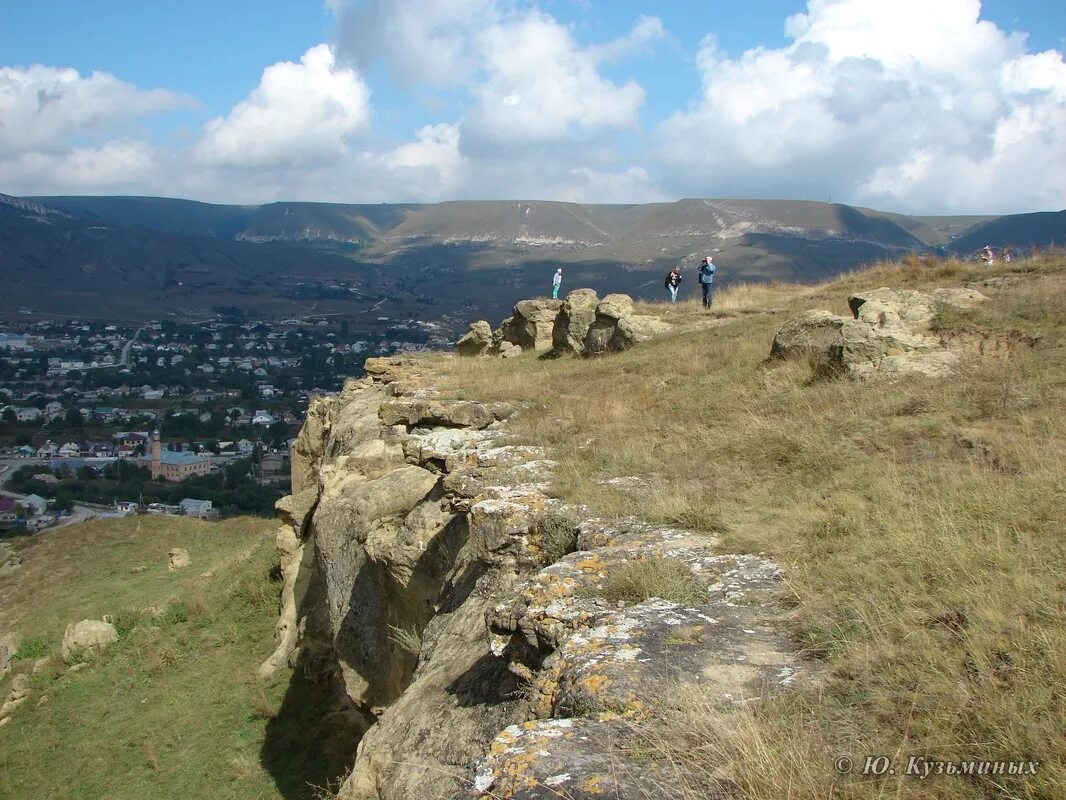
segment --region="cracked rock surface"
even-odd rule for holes
[[[264,676],[291,665],[332,687],[338,708],[362,736],[353,767],[338,796],[349,799],[416,800],[445,797],[646,797],[661,777],[630,761],[623,745],[653,713],[667,686],[699,683],[727,706],[785,688],[803,673],[783,634],[779,567],[760,556],[723,554],[714,537],[627,520],[596,519],[549,496],[555,464],[541,449],[516,443],[508,435],[511,406],[441,399],[423,362],[411,357],[368,359],[365,379],[348,382],[338,396],[315,399],[293,450],[293,495],[278,502],[283,589],[276,650],[262,666]],[[653,596],[628,605],[604,599],[604,588],[617,573],[640,559],[666,559],[685,572],[693,593],[683,603]],[[527,332],[540,344],[552,327],[530,307],[525,319],[537,321]],[[607,311],[626,316],[625,300],[609,298]],[[553,539],[562,527],[567,547]]]

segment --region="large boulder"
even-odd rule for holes
[[[970,308],[985,300],[985,296],[973,289],[939,288],[926,293],[913,290],[883,288],[858,292],[849,297],[848,304],[855,319],[881,327],[900,326],[913,333],[924,333],[929,331],[938,306],[944,305],[959,308]]]
[[[82,655],[98,655],[119,639],[115,626],[108,622],[97,620],[82,620],[82,621],[68,625],[65,631],[61,646],[61,653],[63,660],[69,662],[75,654]]]
[[[569,293],[555,320],[552,337],[553,349],[559,353],[573,353],[579,355],[584,354],[584,342],[590,328],[596,318],[597,307],[599,300],[594,289],[584,288],[575,290]]]
[[[631,297],[625,294],[616,293],[606,295],[598,304],[596,310],[597,314],[605,317],[617,320],[629,315],[633,313],[633,301]]]
[[[852,295],[848,301],[855,318],[840,316],[821,310],[813,310],[785,323],[775,337],[771,350],[772,358],[806,358],[816,370],[865,378],[913,373],[935,376],[948,373],[959,356],[929,332],[938,304],[969,307],[986,298],[974,290],[939,289],[929,293],[882,288]]]
[[[617,323],[615,332],[610,343],[610,348],[615,351],[620,351],[648,341],[669,331],[671,326],[657,317],[645,315],[632,315],[619,318]]]
[[[168,554],[168,571],[175,571],[186,568],[191,565],[191,558],[187,550],[183,548],[172,548]]]
[[[501,341],[507,341],[525,350],[544,351],[551,349],[556,318],[564,301],[542,298],[521,301],[515,306],[513,315],[503,322],[494,336],[496,345]]]
[[[475,356],[485,354],[493,344],[493,334],[491,326],[487,321],[480,320],[471,324],[468,333],[458,340],[457,347],[460,356]]]

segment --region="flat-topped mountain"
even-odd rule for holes
[[[99,316],[158,317],[161,308],[179,316],[198,316],[218,305],[237,306],[265,313],[360,313],[371,307],[385,315],[466,319],[499,314],[519,297],[544,293],[548,275],[559,265],[567,267],[567,284],[648,297],[657,295],[659,275],[675,263],[694,268],[703,254],[715,253],[721,282],[784,280],[809,282],[904,253],[944,249],[967,256],[986,244],[1023,248],[1066,240],[1066,212],[1006,216],[914,217],[834,203],[776,200],[685,199],[667,203],[606,205],[543,201],[455,201],[432,204],[356,204],[281,202],[257,206],[225,205],[152,197],[39,197],[23,199],[0,195],[0,267],[8,284],[0,315],[28,308],[43,314],[87,314],[83,304],[94,295]]]

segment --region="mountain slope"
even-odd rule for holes
[[[988,244],[998,249],[1006,245],[1027,249],[1034,245],[1043,246],[1066,243],[1066,210],[1055,212],[1040,212],[1027,214],[1011,215],[995,218],[974,227],[952,241],[949,247],[953,252],[964,254],[976,251]]]

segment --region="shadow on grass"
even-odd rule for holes
[[[261,764],[273,778],[279,792],[287,800],[311,800],[322,797],[329,797],[352,768],[358,744],[369,723],[358,712],[339,703],[327,680],[311,681],[303,669],[299,667],[293,671],[279,711],[268,723],[260,757]]]

